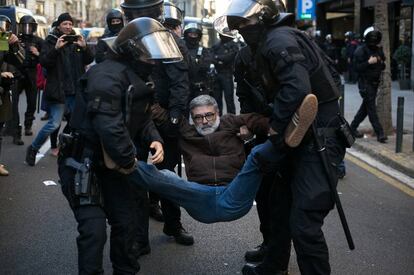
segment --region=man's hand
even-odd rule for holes
[[[10,45],[17,43],[19,41],[18,37],[14,34],[10,34],[12,35],[10,36],[8,41]]]
[[[240,132],[236,135],[239,136],[242,140],[246,141],[252,139],[254,135],[250,131],[247,127],[248,126],[244,125],[240,127]]]
[[[13,73],[9,72],[1,72],[1,77],[4,78],[14,78],[14,77]]]
[[[60,36],[57,40],[55,47],[56,51],[57,50],[65,46],[68,42],[63,40],[65,39],[63,38],[67,35],[64,35]]]
[[[38,49],[34,46],[30,46],[30,51],[33,55],[38,56],[39,56],[40,53],[39,53]]]
[[[150,148],[155,150],[155,153],[152,155],[151,160],[153,164],[157,164],[162,162],[164,158],[164,154],[163,147],[161,143],[157,141],[155,141],[151,143]]]
[[[80,35],[78,40],[73,43],[75,44],[82,48],[86,48],[86,42],[83,36],[81,35]]]
[[[377,57],[373,56],[371,56],[368,61],[369,64],[375,64],[379,62],[377,61],[379,61]]]

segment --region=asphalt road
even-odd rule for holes
[[[75,239],[77,234],[75,221],[66,201],[61,193],[59,185],[45,186],[44,181],[51,180],[57,183],[56,158],[47,153],[34,168],[24,164],[25,149],[32,137],[23,137],[27,145],[21,146],[12,145],[10,136],[4,139],[1,163],[5,163],[11,172],[10,177],[0,177],[0,274],[77,274],[77,260]],[[413,274],[414,266],[414,200],[412,196],[403,192],[351,162],[347,161],[348,175],[339,185],[339,190],[356,246],[355,251],[349,251],[336,212],[332,211],[326,220],[324,229],[329,247],[333,274]],[[140,274],[156,275],[187,274],[239,274],[244,263],[243,256],[245,251],[261,243],[261,238],[258,228],[258,221],[255,206],[249,214],[235,222],[206,225],[192,220],[183,209],[183,223],[187,230],[194,235],[195,243],[191,248],[178,245],[162,233],[162,224],[151,220],[150,228],[151,254],[140,259],[142,269]],[[111,265],[109,259],[108,244],[105,252],[104,267],[107,274],[111,274]],[[289,274],[299,274],[293,251]],[[36,120],[36,130],[43,122]]]

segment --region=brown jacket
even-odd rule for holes
[[[238,115],[228,114],[221,117],[220,127],[214,133],[204,136],[199,135],[194,126],[186,121],[182,123],[180,133],[181,131],[180,145],[185,163],[187,178],[191,181],[209,185],[225,185],[231,181],[237,174],[243,165],[245,160],[244,143],[237,135],[241,126],[246,125],[252,133],[263,135],[267,133],[268,129],[268,119],[258,114],[246,114]]]

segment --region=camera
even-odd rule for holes
[[[79,40],[80,36],[79,38],[79,35],[67,35],[63,37],[63,39],[64,41],[69,43],[73,43]]]

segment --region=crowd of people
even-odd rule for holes
[[[220,41],[210,49],[201,46],[202,26],[196,23],[184,25],[183,12],[174,4],[160,0],[125,0],[119,9],[112,9],[106,16],[107,29],[93,53],[83,37],[74,32],[74,20],[68,12],[60,14],[44,41],[35,35],[36,21],[30,16],[21,17],[16,35],[11,33],[11,19],[0,15],[0,31],[8,36],[8,48],[1,51],[1,78],[0,127],[12,133],[14,145],[23,145],[18,106],[19,95],[25,90],[27,102],[24,124],[24,135],[34,135],[33,125],[38,89],[43,89],[42,107],[46,122],[27,147],[25,161],[30,166],[36,166],[36,154],[50,137],[52,153],[58,157],[58,172],[63,191],[78,224],[79,236],[77,240],[79,274],[102,274],[103,249],[107,239],[106,232],[107,222],[111,228],[110,253],[114,274],[135,274],[139,272],[139,257],[152,252],[148,235],[150,216],[164,223],[163,232],[182,245],[194,245],[194,238],[181,223],[181,205],[195,219],[205,223],[235,220],[246,214],[256,200],[263,243],[245,254],[246,261],[260,264],[245,264],[242,274],[287,274],[292,240],[297,254],[301,274],[330,274],[328,248],[321,229],[324,219],[333,207],[332,187],[343,173],[339,168],[350,142],[338,130],[346,128],[357,137],[361,136],[357,129],[360,122],[368,115],[380,142],[385,142],[386,138],[376,115],[375,98],[385,58],[379,47],[381,36],[377,30],[369,29],[364,34],[365,42],[359,46],[352,33],[347,32],[345,54],[350,82],[358,81],[363,102],[350,128],[339,114],[339,78],[335,70],[341,57],[328,34],[325,43],[294,28],[294,15],[285,13],[282,1],[233,0],[222,16],[214,22]],[[317,147],[319,139],[323,140],[330,161],[328,167],[324,166]],[[237,116],[234,101],[235,83],[241,114]],[[233,40],[236,29],[247,45],[241,45]],[[184,161],[187,180],[181,178],[181,161]],[[0,175],[9,175],[4,165],[0,165]],[[335,183],[329,184],[329,173],[335,173]]]

